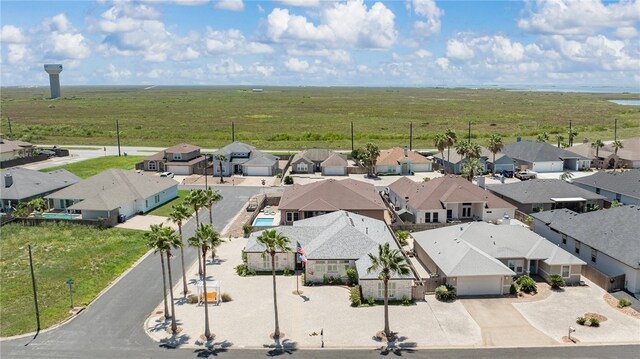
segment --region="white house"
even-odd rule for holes
[[[620,172],[609,172],[601,171],[589,176],[573,179],[572,183],[577,186],[600,195],[606,197],[608,201],[612,202],[616,201],[623,204],[628,205],[632,204],[636,205],[640,205],[640,169],[633,169]]]
[[[545,142],[520,141],[507,145],[502,149],[502,153],[512,158],[518,165],[521,169],[526,168],[535,172],[561,172],[565,170],[578,170],[590,168],[591,163],[590,159],[566,150],[557,147]]]

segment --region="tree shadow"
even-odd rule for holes
[[[213,262],[211,259],[207,259],[207,265],[220,265],[228,260],[226,259],[216,258]]]
[[[310,298],[304,295],[300,295],[300,296],[303,300],[303,302],[307,302],[310,301]]]
[[[198,349],[194,350],[194,352],[198,358],[206,358],[214,356],[218,356],[220,354],[228,352],[228,349],[234,344],[225,340],[221,342],[212,342],[214,343],[209,342],[205,343],[206,348]],[[209,343],[209,345],[206,344]]]
[[[387,356],[391,354],[397,356],[401,356],[405,354],[412,354],[416,352],[417,342],[407,342],[408,338],[405,336],[401,336],[399,337],[395,337],[394,340],[387,342],[386,346],[382,346],[378,348],[381,356]],[[394,335],[397,333],[393,333]]]
[[[161,345],[160,343],[159,347],[167,349],[175,349],[184,344],[188,343],[188,342],[190,338],[191,337],[185,334],[179,335],[180,334],[175,334],[168,338],[164,338],[160,340]]]
[[[159,318],[158,318],[154,321],[156,324],[149,328],[150,333],[151,332],[155,332],[164,331],[171,326],[171,322],[170,318],[168,319],[160,319],[165,317],[161,317]]]
[[[298,346],[297,342],[294,342],[287,339],[282,340],[278,339],[274,339],[274,344],[264,345],[263,346],[270,349],[266,354],[271,357],[285,355],[285,354],[292,355],[298,350]]]

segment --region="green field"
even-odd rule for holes
[[[181,204],[190,191],[188,190],[178,190],[178,197],[166,203],[161,206],[156,208],[149,212],[149,214],[168,217],[172,210],[172,206]],[[195,212],[192,206],[188,206],[190,216]]]
[[[27,245],[31,243],[38,294],[39,309],[42,328],[46,328],[67,318],[70,305],[69,293],[65,281],[71,277],[75,283],[74,306],[86,305],[104,288],[128,268],[148,250],[143,232],[115,229],[100,230],[91,227],[75,225],[59,225],[25,226],[14,224],[9,224],[2,227],[1,255],[0,262],[0,336],[4,337],[36,330],[35,312],[28,259]]]
[[[120,157],[114,156],[105,156],[81,161],[60,166],[51,167],[40,170],[42,172],[46,172],[61,169],[65,169],[74,174],[84,179],[93,176],[106,170],[112,168],[131,169],[135,169],[135,164],[142,161],[144,157],[142,156],[124,156]]]
[[[383,148],[408,144],[409,123],[413,123],[415,148],[431,148],[433,134],[451,126],[461,134],[467,134],[467,123],[472,122],[472,136],[484,144],[490,133],[503,134],[506,143],[514,141],[516,136],[533,138],[545,130],[554,142],[554,134],[565,133],[570,119],[579,133],[577,138],[612,139],[614,119],[618,119],[619,137],[640,136],[640,107],[615,105],[607,99],[638,99],[638,94],[603,94],[524,92],[488,89],[350,88],[267,88],[261,93],[251,92],[250,87],[157,87],[147,90],[140,87],[64,87],[64,97],[56,100],[47,100],[48,88],[2,88],[1,100],[3,133],[7,127],[7,117],[11,118],[14,137],[37,143],[100,145],[116,145],[115,121],[120,120],[122,146],[168,146],[181,142],[187,142],[206,147],[221,147],[231,141],[231,122],[235,122],[237,139],[265,149],[283,150],[316,147],[351,149],[350,122],[354,122],[356,147],[370,140]]]

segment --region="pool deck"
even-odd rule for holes
[[[261,209],[259,214],[257,215],[256,219],[262,219],[260,218],[269,219],[273,219],[273,226],[278,226],[280,223],[281,217],[280,212],[278,208],[278,206],[265,206],[265,208]],[[274,214],[266,214],[269,212],[274,212]]]

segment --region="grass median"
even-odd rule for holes
[[[172,210],[172,206],[178,205],[184,202],[185,197],[187,196],[190,191],[188,190],[178,190],[178,197],[166,203],[161,206],[156,208],[149,212],[148,214],[168,217]],[[192,206],[187,206],[188,211],[190,216],[195,212]]]
[[[127,269],[148,250],[142,231],[115,229],[99,229],[87,226],[67,224],[45,224],[38,226],[24,226],[16,224],[9,224],[2,227],[2,233],[0,267],[0,336],[5,337],[35,331],[36,327],[35,312],[29,267],[27,245],[31,244],[37,288],[41,327],[44,329],[69,317],[70,302],[69,291],[64,282],[71,277],[75,282],[74,306],[86,305],[103,289]]]
[[[135,164],[141,162],[144,157],[142,156],[104,156],[59,166],[51,167],[40,170],[42,172],[46,172],[60,169],[64,169],[84,179],[95,175],[109,169],[113,168],[130,169],[135,169]]]

